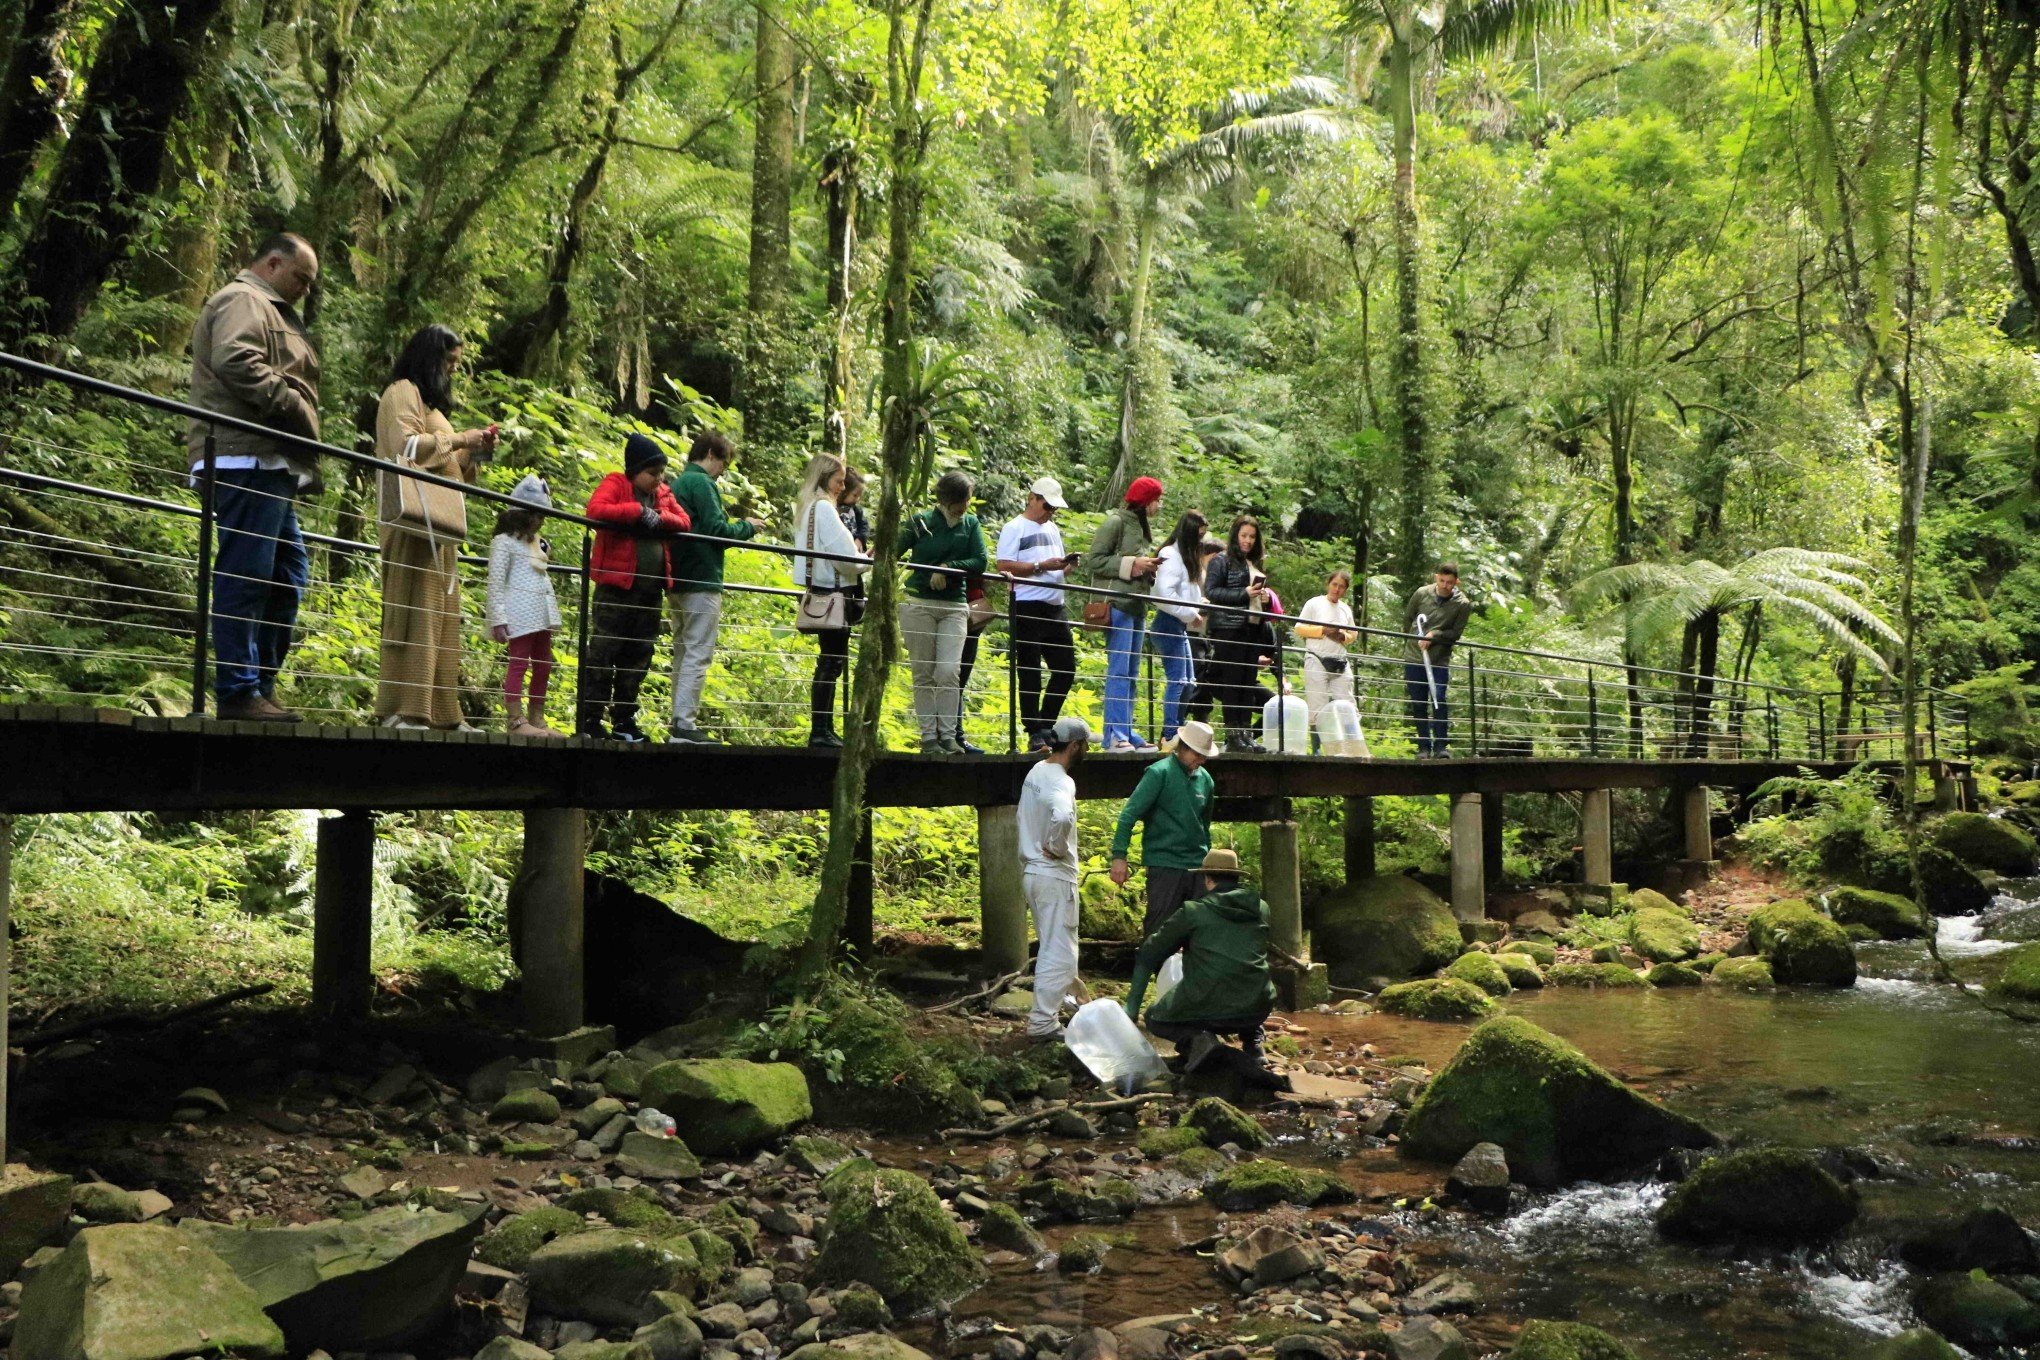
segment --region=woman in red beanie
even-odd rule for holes
[[[1155,555],[1149,519],[1163,497],[1163,485],[1153,477],[1141,476],[1128,487],[1124,504],[1110,513],[1093,538],[1083,564],[1093,586],[1114,591],[1107,618],[1109,664],[1105,691],[1103,746],[1105,750],[1154,750],[1133,728],[1134,694],[1145,631],[1148,589],[1160,559]]]

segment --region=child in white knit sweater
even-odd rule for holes
[[[545,480],[529,473],[510,494],[521,508],[506,508],[500,515],[490,551],[486,620],[492,638],[508,645],[509,657],[503,684],[507,731],[513,735],[553,738],[562,735],[545,724],[544,709],[553,662],[552,635],[561,625],[561,614],[549,575],[550,551],[539,531],[545,517],[540,511],[553,508]]]

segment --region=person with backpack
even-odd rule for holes
[[[1263,564],[1263,548],[1258,521],[1244,513],[1234,519],[1224,554],[1212,560],[1205,577],[1204,594],[1211,603],[1230,607],[1210,612],[1210,630],[1213,642],[1211,681],[1225,714],[1228,751],[1261,752],[1267,749],[1255,738],[1261,691],[1257,676],[1266,647],[1268,592]]]
[[[1134,701],[1146,626],[1148,585],[1153,581],[1159,561],[1153,550],[1150,516],[1164,497],[1162,482],[1146,475],[1132,481],[1121,505],[1111,511],[1097,530],[1083,561],[1092,586],[1116,592],[1108,600],[1095,596],[1087,598],[1084,617],[1088,626],[1103,627],[1107,636],[1108,670],[1104,696],[1103,748],[1107,751],[1150,751],[1156,748],[1133,729]]]
[[[822,453],[812,457],[801,479],[794,524],[796,542],[816,553],[832,554],[831,558],[801,556],[794,559],[793,576],[809,593],[826,592],[845,596],[844,627],[815,631],[818,651],[810,688],[810,747],[833,749],[843,746],[834,724],[835,695],[847,666],[850,632],[860,611],[849,608],[851,590],[867,568],[832,558],[863,556],[863,550],[840,513],[839,500],[846,486],[847,466],[834,454]]]
[[[664,449],[650,437],[634,432],[626,441],[623,472],[611,472],[598,485],[586,508],[586,516],[608,525],[596,533],[590,567],[593,589],[589,642],[576,725],[577,735],[638,744],[647,740],[638,723],[638,696],[654,652],[660,627],[662,595],[674,584],[672,536],[689,531],[691,521],[663,480],[668,461]]]
[[[766,527],[757,519],[732,519],[726,512],[718,484],[735,451],[732,442],[718,431],[706,430],[693,439],[683,471],[671,483],[672,495],[690,521],[693,533],[704,537],[679,540],[672,547],[674,585],[667,598],[674,629],[674,666],[668,741],[703,745],[711,740],[695,725],[701,694],[714,656],[722,612],[725,545],[707,539],[751,540]]]
[[[459,701],[462,615],[458,557],[467,537],[466,497],[460,492],[386,470],[379,475],[379,542],[382,570],[381,642],[375,715],[383,725],[399,729],[475,730],[464,722]],[[376,422],[377,454],[387,464],[470,483],[498,441],[495,425],[456,432],[447,416],[452,406],[452,380],[463,352],[460,338],[447,326],[434,324],[421,328],[408,341],[379,400]]]
[[[962,754],[959,683],[961,658],[968,632],[967,577],[986,571],[988,556],[981,525],[969,508],[973,490],[972,478],[958,470],[950,470],[935,485],[936,506],[913,515],[901,526],[896,551],[907,571],[898,616],[912,671],[914,703],[923,753]]]

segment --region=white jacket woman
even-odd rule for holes
[[[795,584],[812,590],[843,591],[856,582],[870,562],[861,552],[839,513],[839,501],[846,479],[846,465],[832,454],[816,454],[803,474],[796,514],[794,543],[813,552],[858,559],[852,563],[798,555],[791,560]],[[847,667],[850,628],[815,633],[819,653],[811,684],[811,747],[836,748],[843,744],[834,727],[836,692]]]
[[[1205,602],[1201,587],[1201,572],[1195,564],[1187,565],[1183,562],[1179,543],[1172,541],[1160,551],[1155,583],[1151,598],[1158,609],[1182,623],[1186,629],[1195,630],[1202,621],[1201,607]]]

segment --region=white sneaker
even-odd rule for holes
[[[431,730],[429,724],[421,722],[401,714],[393,714],[383,720],[382,726],[389,729],[411,731]]]

